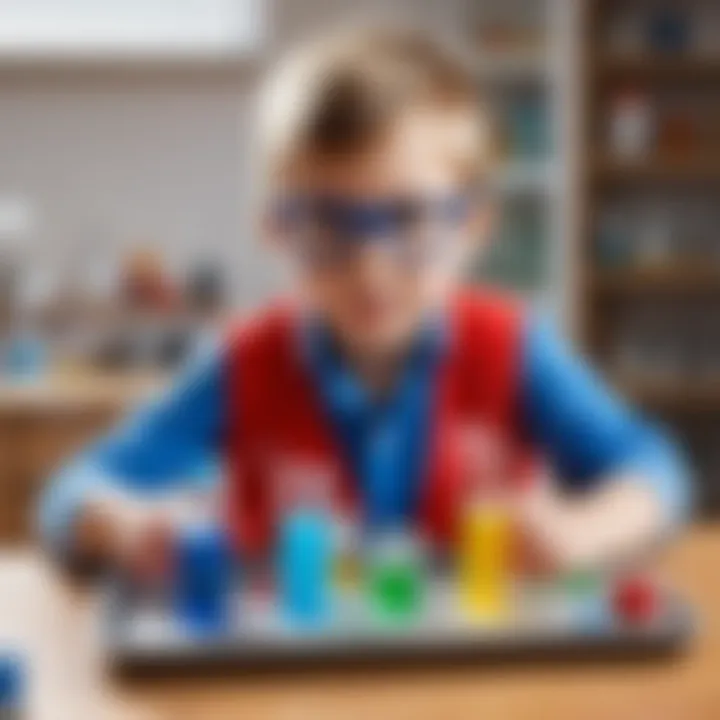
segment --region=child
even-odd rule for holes
[[[538,455],[552,471],[554,484],[536,483],[513,506],[527,555],[536,570],[567,571],[641,551],[684,517],[689,505],[688,481],[671,443],[605,391],[594,376],[543,325],[512,302],[487,292],[458,290],[463,270],[482,248],[493,216],[486,191],[490,178],[486,119],[478,108],[476,80],[450,50],[417,32],[377,30],[352,33],[309,46],[292,57],[272,78],[263,99],[260,124],[265,238],[291,269],[294,284],[288,297],[234,328],[221,345],[166,394],[63,470],[46,491],[41,506],[41,529],[49,546],[77,557],[101,559],[148,571],[162,560],[171,529],[153,498],[197,484],[198,468],[216,453],[227,459],[224,477],[230,526],[238,550],[260,552],[271,540],[277,500],[302,473],[321,472],[334,502],[359,512],[365,527],[380,529],[414,522],[437,544],[452,543],[459,509],[467,500],[467,458],[475,457],[484,474],[539,476]]]

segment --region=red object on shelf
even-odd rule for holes
[[[656,584],[650,579],[643,577],[633,577],[620,580],[613,591],[613,608],[616,615],[624,621],[634,623],[643,623],[651,621],[658,613],[660,606],[660,592]]]

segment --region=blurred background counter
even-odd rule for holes
[[[121,415],[125,409],[161,388],[165,381],[160,373],[109,373],[87,371],[82,373],[50,373],[38,379],[22,382],[0,382],[0,543],[16,545],[32,542],[34,538],[32,523],[34,507],[40,488],[57,465],[93,438]]]

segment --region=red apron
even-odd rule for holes
[[[229,467],[227,498],[230,530],[237,552],[252,553],[266,549],[272,539],[281,499],[293,495],[293,485],[312,477],[321,479],[333,502],[344,512],[357,512],[359,483],[353,478],[320,401],[313,377],[299,349],[296,314],[290,306],[274,306],[232,331],[227,362],[229,420],[226,450]],[[468,487],[485,481],[522,482],[531,477],[534,465],[529,451],[523,444],[518,424],[518,389],[522,315],[515,305],[493,296],[467,292],[457,297],[449,309],[449,342],[436,376],[428,455],[422,486],[418,525],[429,541],[444,545],[453,542],[459,507],[468,499]]]

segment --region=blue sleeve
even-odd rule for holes
[[[211,349],[191,362],[171,388],[135,411],[117,428],[59,470],[51,480],[40,501],[39,522],[41,535],[49,546],[65,548],[74,515],[87,496],[100,487],[109,486],[148,496],[182,488],[197,487],[213,482],[217,475],[215,467],[224,418],[222,360],[218,349]]]
[[[633,472],[639,479],[650,484],[665,506],[670,517],[679,520],[688,514],[691,502],[690,479],[683,459],[676,446],[664,432],[632,411],[604,385],[583,360],[574,355],[546,323],[530,320],[526,328],[522,362],[520,409],[522,420],[531,440],[542,448],[562,484],[569,489],[588,489],[620,472]]]

